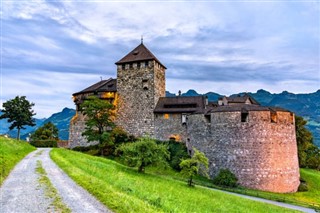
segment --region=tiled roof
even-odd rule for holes
[[[81,91],[73,94],[73,95],[77,95],[82,94],[96,92],[115,92],[117,91],[116,80],[111,78],[107,80],[103,80],[96,83]]]
[[[277,111],[290,112],[287,110],[282,108],[276,107],[266,107],[258,105],[238,104],[240,105],[230,105],[220,106],[214,107],[207,111],[207,113],[224,112],[230,112],[241,111],[245,112],[252,111]]]
[[[120,64],[132,62],[144,61],[149,60],[155,60],[165,68],[166,68],[152,53],[142,42],[140,45],[139,45],[129,53],[120,60],[114,64],[120,65],[118,64]]]
[[[242,96],[226,97],[226,98],[229,104],[230,103],[239,104],[243,104],[249,99],[252,104],[256,105],[260,105],[254,98],[247,94],[246,94]],[[222,99],[221,97],[220,99]]]
[[[161,97],[158,102],[154,111],[156,113],[204,113],[205,108],[204,103],[205,105],[205,98],[202,96],[186,97],[179,96],[175,97]]]

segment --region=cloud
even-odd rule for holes
[[[144,35],[144,43],[167,68],[167,90],[174,92],[177,84],[183,91],[192,88],[204,93],[210,91],[228,94],[246,91],[254,91],[262,88],[275,92],[286,90],[294,92],[312,92],[319,89],[320,79],[319,45],[320,23],[319,2],[299,2],[289,3],[284,1],[258,2],[145,2],[61,1],[3,1],[2,6],[2,30],[1,34],[2,44],[2,101],[23,93],[28,96],[35,102],[39,116],[59,111],[65,106],[74,107],[70,98],[71,94],[87,87],[99,80],[101,75],[105,78],[117,76],[115,63],[140,43],[140,36]]]

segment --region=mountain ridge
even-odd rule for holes
[[[293,112],[297,115],[304,117],[308,122],[306,126],[312,133],[314,137],[314,143],[320,147],[320,89],[315,92],[311,93],[294,94],[287,91],[284,91],[280,93],[271,93],[268,91],[261,89],[254,93],[250,92],[248,94],[258,101],[261,105],[266,106],[273,106],[278,107],[285,108]],[[75,109],[65,108],[61,112],[53,113],[49,118],[45,119],[36,119],[36,126],[32,127],[26,127],[26,129],[21,131],[21,138],[26,139],[29,135],[31,133],[44,124],[48,122],[51,122],[57,126],[59,130],[59,137],[63,140],[68,140],[69,132],[69,125],[72,118],[75,114]],[[199,94],[195,89],[191,89],[186,92],[181,94],[181,96],[196,96],[203,95],[208,96],[209,101],[217,101],[219,97],[223,97],[224,95],[212,92],[208,92],[204,94]],[[0,122],[0,134],[8,134],[12,137],[16,137],[16,130],[8,131],[9,123],[3,118]],[[166,90],[166,97],[174,97],[177,95]],[[233,96],[246,94],[244,92],[241,93],[230,95]],[[0,115],[2,113],[0,109]]]

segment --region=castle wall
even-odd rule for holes
[[[170,139],[171,138],[175,138],[176,141],[185,141],[187,137],[187,129],[186,124],[182,124],[181,113],[172,114],[158,113],[160,114],[155,114],[155,135],[154,135],[156,139],[166,141]]]
[[[212,178],[217,175],[221,168],[228,168],[236,175],[239,180],[240,185],[250,188],[281,193],[296,192],[299,185],[299,167],[298,163],[294,119],[293,114],[289,112],[277,112],[277,122],[271,122],[270,111],[250,111],[247,122],[241,122],[241,112],[216,112],[211,114],[211,123],[207,122],[203,115],[190,115],[188,118],[188,131],[189,139],[188,144],[193,146],[205,153],[209,160],[209,173]]]
[[[149,61],[147,66],[145,66],[145,62],[141,62],[138,68],[138,63],[126,64],[124,70],[121,64],[117,66],[117,90],[119,98],[118,99],[118,109],[117,113],[116,124],[120,126],[130,134],[137,136],[149,135],[154,136],[154,115],[153,110],[160,97],[165,96],[165,68],[155,61]]]
[[[72,119],[70,123],[69,132],[69,148],[71,148],[71,149],[78,146],[87,147],[85,146],[95,145],[99,143],[97,142],[88,142],[86,138],[83,135],[82,137],[82,132],[84,132],[85,128],[85,115],[84,117],[81,113],[77,112],[77,113]]]

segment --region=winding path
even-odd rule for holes
[[[49,153],[51,149],[49,148],[40,148],[25,157],[21,162],[17,164],[3,184],[0,188],[0,213],[34,213],[55,212],[54,208],[51,204],[53,199],[45,195],[45,190],[39,183],[39,175],[36,171],[37,161],[41,161],[42,165],[46,172],[48,177],[62,199],[62,201],[72,212],[79,213],[107,213],[111,212],[102,204],[85,190],[79,186],[64,173],[50,158]],[[302,207],[269,200],[243,195],[223,191],[223,192],[262,202],[280,206],[304,212],[316,212],[312,209]]]
[[[39,183],[39,175],[36,171],[37,161],[41,161],[42,165],[46,172],[48,177],[62,199],[62,202],[67,205],[72,212],[81,213],[104,213],[111,212],[95,198],[69,178],[50,158],[49,153],[51,149],[43,148],[33,152],[26,156],[21,162],[17,164],[3,184],[0,189],[0,213],[13,213],[11,212],[19,213],[34,213],[55,212],[51,204],[53,200],[45,195],[43,187]]]

